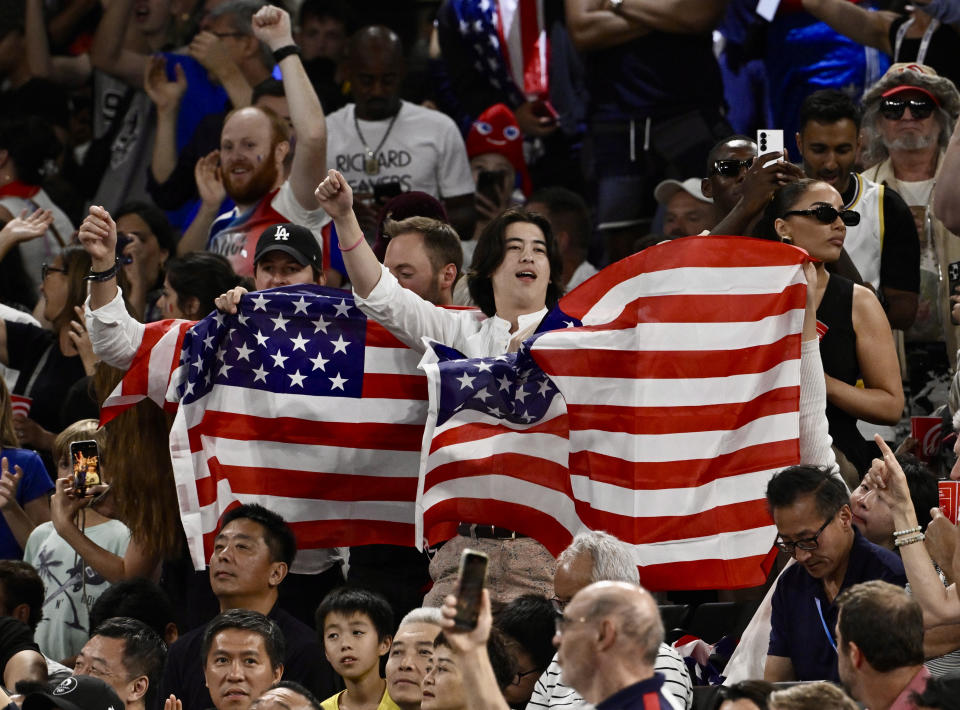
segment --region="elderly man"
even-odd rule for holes
[[[960,339],[960,328],[950,320],[950,265],[960,261],[960,240],[955,239],[933,212],[933,193],[944,151],[960,108],[960,94],[954,84],[925,65],[900,63],[892,66],[881,79],[866,91],[863,99],[864,163],[871,166],[861,174],[872,181],[896,190],[904,199],[913,214],[920,242],[921,258],[919,302],[916,320],[905,334],[910,403],[914,404],[917,393],[940,381],[945,394],[947,373],[956,366],[956,353]],[[945,398],[929,391],[925,395],[933,402]]]
[[[903,589],[881,581],[873,581],[856,585],[843,592],[837,600],[839,615],[836,630],[838,665],[840,678],[850,695],[865,707],[875,710],[906,710],[917,707],[910,695],[923,693],[930,675],[924,664],[924,643],[923,614],[918,603]]]
[[[565,681],[589,703],[611,709],[671,710],[675,707],[672,700],[662,692],[663,676],[654,670],[664,633],[663,626],[656,603],[651,595],[639,586],[622,582],[596,582],[577,592],[558,619],[554,641]],[[469,710],[507,710],[506,700],[498,690],[493,667],[486,651],[491,622],[488,593],[484,591],[480,616],[476,628],[469,632],[459,632],[453,628],[453,618],[456,614],[456,599],[449,595],[443,607],[445,634],[457,658]]]
[[[601,531],[579,533],[569,547],[560,554],[554,579],[554,604],[562,612],[569,604],[576,593],[594,583],[602,581],[622,582],[638,586],[640,582],[637,566],[628,545],[613,536]],[[570,684],[566,673],[561,674],[559,659],[557,655],[537,682],[529,704],[529,709],[562,707],[566,710],[592,710],[591,706]],[[663,691],[675,706],[681,708],[692,706],[693,697],[691,681],[685,665],[678,653],[669,645],[660,644],[653,669],[664,677]]]
[[[419,608],[411,611],[401,620],[393,639],[386,663],[385,674],[389,697],[403,710],[420,710],[423,694],[423,680],[434,656],[434,641],[441,630],[442,617],[439,608]]]

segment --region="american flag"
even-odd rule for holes
[[[414,508],[421,440],[426,412],[425,378],[417,369],[419,356],[361,313],[348,292],[316,286],[292,286],[249,294],[241,299],[237,315],[214,314],[197,323],[184,337],[180,365],[171,385],[181,403],[171,433],[171,451],[183,525],[196,568],[202,569],[211,552],[219,518],[229,507],[255,501],[281,514],[292,527],[298,540],[297,572],[315,572],[320,558],[311,551],[326,547],[382,543],[414,545]]]
[[[644,584],[651,589],[734,588],[762,584],[774,556],[775,531],[763,496],[772,472],[799,461],[799,360],[806,285],[801,266],[807,256],[793,247],[744,237],[689,237],[653,247],[607,268],[562,299],[543,325],[558,330],[542,333],[517,355],[465,361],[443,346],[423,362],[430,382],[430,413],[417,502],[423,533],[431,543],[449,537],[457,521],[499,525],[534,537],[557,555],[575,534],[586,529],[606,530],[632,545]]]

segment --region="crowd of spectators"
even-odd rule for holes
[[[957,708],[960,677],[960,529],[939,511],[938,481],[960,480],[960,125],[959,0],[465,0],[1,0],[0,22],[0,707],[157,710],[501,710],[523,708],[783,710]],[[101,406],[137,356],[152,322],[234,312],[249,291],[308,284],[350,291],[357,308],[416,351],[430,338],[476,358],[515,351],[562,296],[614,262],[666,241],[693,235],[731,235],[789,243],[809,254],[800,370],[799,464],[771,474],[765,493],[780,555],[766,586],[751,590],[645,591],[631,546],[602,531],[581,533],[557,559],[538,540],[495,525],[460,523],[453,538],[429,551],[385,545],[299,550],[293,528],[278,513],[253,502],[230,508],[218,521],[207,571],[194,571],[183,530],[168,443],[169,413],[145,399],[100,426]],[[736,601],[748,609],[731,654],[682,656],[664,625],[669,603]],[[458,626],[457,570],[466,547],[490,559],[476,627]],[[75,485],[76,445],[95,441],[99,481],[86,497]],[[713,662],[729,677],[721,693],[695,692]],[[782,130],[784,150],[769,151],[753,137],[761,130]]]

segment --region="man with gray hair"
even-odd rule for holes
[[[929,414],[929,406],[915,407],[917,395],[923,390],[924,399],[935,402],[946,399],[947,373],[956,367],[956,354],[960,339],[960,328],[951,321],[950,265],[960,260],[960,240],[933,214],[933,193],[944,152],[960,109],[960,95],[954,83],[926,65],[897,63],[890,67],[886,74],[865,92],[863,99],[863,161],[870,167],[862,173],[863,177],[894,190],[903,197],[914,217],[921,249],[919,303],[915,323],[904,333],[910,414]]]
[[[603,531],[590,531],[576,535],[570,546],[559,555],[554,580],[554,604],[562,614],[576,594],[593,583],[602,582],[620,582],[636,586],[640,584],[638,568],[629,545]],[[538,681],[526,710],[562,707],[566,710],[592,710],[591,706],[569,681],[569,673],[565,670],[562,678],[558,654]],[[654,670],[664,677],[662,691],[676,708],[691,708],[693,700],[692,684],[684,662],[677,652],[667,644],[659,642],[652,665]]]
[[[427,668],[434,656],[434,640],[440,632],[442,616],[439,608],[423,607],[411,610],[401,621],[394,636],[386,662],[385,675],[389,697],[403,710],[420,710],[422,699],[422,684]]]

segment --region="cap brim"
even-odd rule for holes
[[[291,256],[302,266],[306,266],[312,263],[303,253],[291,246],[287,245],[282,245],[272,244],[255,256],[255,263],[259,261],[264,255],[273,251],[281,251]]]
[[[942,105],[937,96],[925,88],[913,85],[908,85],[904,84],[892,88],[880,95],[884,98],[898,94],[913,91],[919,92],[929,97],[938,106]]]
[[[681,182],[674,180],[664,180],[655,187],[654,196],[657,202],[664,205],[680,191],[687,191]]]

